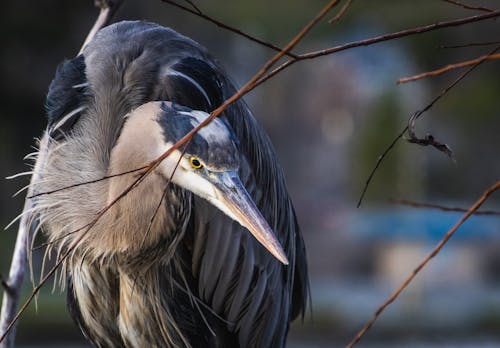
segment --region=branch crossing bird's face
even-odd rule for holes
[[[172,176],[172,182],[181,187],[206,200],[219,209],[229,217],[248,229],[257,240],[282,263],[288,264],[287,258],[279,241],[253,201],[240,179],[238,173],[240,162],[240,156],[235,138],[229,127],[221,119],[215,119],[210,123],[199,130],[188,143],[185,152],[182,146],[163,161],[160,167],[162,172],[168,180]],[[156,120],[161,129],[163,136],[165,151],[208,117],[207,113],[200,111],[194,111],[184,107],[167,102],[158,102],[160,107]]]

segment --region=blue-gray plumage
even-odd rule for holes
[[[64,262],[70,312],[88,339],[99,347],[281,347],[285,345],[290,322],[304,311],[308,295],[307,272],[304,246],[282,172],[269,139],[254,119],[244,102],[238,101],[227,108],[223,115],[195,134],[184,151],[177,150],[140,184],[119,201],[89,230],[82,229],[110,202],[135,180],[136,173],[35,197],[33,214],[40,220],[53,246],[61,252],[77,244],[69,259]],[[64,63],[58,69],[47,96],[48,129],[40,143],[40,156],[36,167],[41,181],[33,183],[33,192],[44,192],[139,168],[155,159],[206,118],[208,114],[234,93],[235,89],[213,58],[195,42],[171,30],[155,24],[137,21],[117,23],[102,29],[78,57]]]

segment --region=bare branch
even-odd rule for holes
[[[210,22],[217,26],[229,31],[235,33],[261,45],[276,51],[278,52],[282,51],[282,48],[251,35],[218,20],[204,13],[189,0],[189,4],[194,8],[192,9],[186,6],[180,4],[173,0],[161,0],[161,1],[169,4]],[[286,55],[293,58],[297,58],[297,55],[291,52],[287,52]]]
[[[468,209],[461,208],[455,207],[450,207],[442,205],[437,204],[417,202],[409,200],[401,199],[391,199],[390,202],[394,204],[409,206],[415,208],[433,209],[442,211],[447,212],[461,212],[463,213],[468,211]],[[474,212],[474,215],[491,216],[500,216],[500,211],[486,210],[478,210]]]
[[[369,320],[357,334],[353,340],[346,346],[350,348],[357,344],[366,333],[372,326],[385,309],[403,292],[416,276],[427,264],[432,258],[436,256],[447,242],[465,221],[476,212],[479,208],[489,197],[492,194],[500,188],[500,181],[497,181],[483,193],[475,203],[471,205],[467,211],[445,235],[442,239],[436,246],[413,271],[401,285],[375,312],[371,319]]]
[[[479,6],[474,6],[468,5],[458,1],[454,0],[442,0],[444,1],[461,7],[465,9],[474,10],[476,10],[488,12],[492,12],[494,11],[485,7]]]
[[[454,69],[461,68],[473,65],[486,60],[493,60],[500,59],[500,54],[488,54],[490,55],[485,55],[474,59],[462,62],[448,65],[442,68],[426,72],[416,75],[399,79],[396,83],[398,84],[405,83],[418,80],[424,78],[432,76],[436,76],[444,73]]]
[[[499,17],[500,15],[500,10],[495,10],[495,11],[484,14],[466,17],[454,20],[440,22],[409,29],[399,31],[370,38],[362,40],[351,42],[325,49],[311,52],[299,55],[297,59],[290,59],[274,69],[258,81],[254,88],[258,86],[283,70],[289,67],[295,63],[302,60],[311,59],[358,47],[371,45],[404,37],[423,33],[444,28],[457,26],[489,19]]]
[[[114,15],[123,2],[123,0],[95,0],[95,6],[100,8],[100,12],[93,26],[87,36],[78,54],[78,55],[82,53],[84,49],[102,27],[106,26]]]

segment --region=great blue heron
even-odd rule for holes
[[[71,254],[63,264],[70,312],[87,338],[99,347],[281,347],[285,345],[290,322],[304,311],[308,294],[305,249],[283,176],[270,141],[242,100],[232,104],[224,113],[194,136],[184,152],[176,150],[136,187],[117,202],[89,229],[85,229],[108,204],[135,180],[137,172],[102,180],[97,179],[133,170],[151,162],[207,117],[209,113],[236,91],[224,73],[203,47],[174,31],[155,24],[138,21],[127,21],[108,26],[100,31],[79,56],[60,65],[50,86],[47,99],[48,127],[41,140],[32,188],[33,213],[40,222],[51,246],[61,255],[71,247]]]

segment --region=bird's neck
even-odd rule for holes
[[[171,238],[173,233],[179,233],[188,219],[190,199],[185,191],[172,184],[156,169],[146,173],[144,169],[133,171],[147,166],[165,150],[158,145],[163,143],[159,127],[155,126],[154,113],[145,110],[147,114],[132,114],[126,121],[119,138],[111,153],[108,170],[106,175],[111,177],[107,182],[107,199],[102,209],[109,210],[102,216],[102,220],[94,235],[94,247],[102,256],[111,253],[134,256],[140,254],[144,250],[149,250]]]

